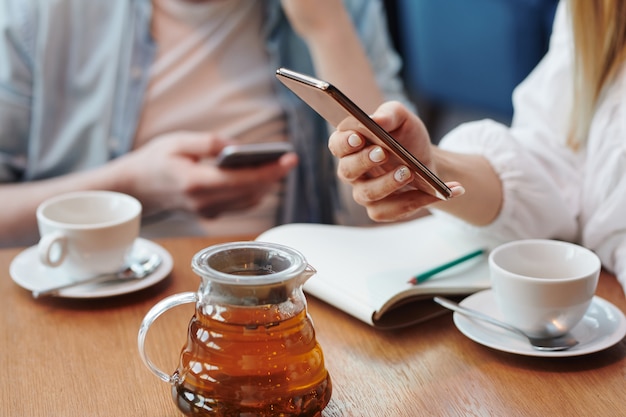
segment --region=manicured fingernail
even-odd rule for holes
[[[359,136],[355,134],[351,134],[348,139],[348,142],[351,147],[357,147],[361,145],[362,144],[362,140]]]
[[[377,146],[369,153],[369,157],[372,162],[376,162],[377,163],[382,161],[385,159],[385,155],[383,150],[382,148]]]
[[[462,195],[465,193],[465,189],[463,186],[459,185],[458,185],[451,188],[452,196],[453,197],[457,197]]]
[[[404,183],[409,176],[410,176],[410,172],[408,168],[409,167],[403,166],[399,168],[394,172],[394,179],[399,183]]]

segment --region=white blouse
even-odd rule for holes
[[[592,121],[585,148],[576,153],[565,145],[572,97],[572,62],[573,40],[566,8],[562,1],[557,11],[549,51],[539,65],[513,92],[514,116],[511,128],[486,120],[464,124],[450,132],[442,141],[440,146],[450,150],[484,155],[492,164],[502,181],[504,194],[502,210],[495,222],[481,229],[507,240],[525,238],[553,238],[577,242],[595,251],[600,257],[605,268],[616,274],[625,289],[626,287],[626,65],[600,101]]]

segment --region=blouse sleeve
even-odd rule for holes
[[[460,152],[480,154],[489,160],[502,181],[504,200],[501,212],[493,223],[480,229],[508,240],[532,237],[561,239],[581,243],[598,254],[604,267],[616,275],[622,285],[626,290],[626,100],[626,64],[602,95],[596,109],[584,148],[575,153],[566,144],[572,85],[571,67],[573,46],[563,4],[558,10],[550,50],[540,64],[514,92],[515,114],[511,128],[491,121],[480,121],[463,125],[449,133],[441,143],[441,147]]]
[[[558,9],[549,52],[535,69],[516,89],[513,96],[515,116],[511,127],[487,120],[462,125],[452,131],[442,139],[440,147],[464,153],[481,154],[489,160],[502,182],[504,199],[502,208],[496,220],[483,229],[505,239],[515,239],[533,237],[557,238],[571,240],[577,239],[578,232],[577,215],[580,205],[579,183],[581,176],[580,163],[582,157],[565,147],[570,99],[567,92],[571,90],[571,39],[568,32],[562,4]]]
[[[496,122],[485,120],[462,125],[446,136],[441,146],[456,152],[482,155],[488,159],[501,180],[503,188],[503,205],[497,218],[489,225],[481,228],[486,232],[506,240],[529,238],[557,238],[567,240],[577,240],[577,209],[579,201],[577,188],[581,171],[577,169],[577,156],[563,146],[553,146],[529,135],[528,132],[517,132]]]

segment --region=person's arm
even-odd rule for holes
[[[2,204],[2,215],[0,219],[0,246],[13,246],[31,244],[37,240],[36,208],[45,198],[71,191],[102,189],[121,192],[135,196],[141,201],[144,215],[171,209],[183,209],[208,217],[213,217],[224,211],[247,208],[256,204],[272,185],[283,178],[297,163],[297,156],[292,153],[284,155],[276,162],[259,167],[230,170],[221,169],[213,164],[199,162],[206,158],[215,157],[224,146],[224,141],[212,135],[201,133],[184,133],[180,132],[156,138],[146,145],[93,170],[73,173],[46,180],[18,183],[7,183],[0,185],[0,200]]]
[[[37,206],[46,199],[63,193],[87,190],[101,190],[126,191],[117,176],[116,171],[110,164],[97,169],[74,173],[44,180],[0,184],[0,200],[2,200],[2,216],[0,216],[0,246],[19,246],[31,244],[37,240],[38,236],[36,217]]]
[[[383,94],[376,81],[375,75],[364,48],[349,14],[341,0],[282,0],[283,7],[293,28],[304,40],[309,48],[314,64],[317,77],[332,83],[340,89],[367,112],[373,112],[384,100]]]
[[[333,154],[339,158],[338,175],[342,180],[352,185],[354,199],[366,208],[370,217],[377,221],[393,221],[404,220],[419,215],[424,207],[432,206],[455,215],[473,224],[482,225],[490,223],[497,215],[502,204],[502,186],[499,178],[487,160],[481,156],[475,155],[458,154],[440,149],[430,143],[428,132],[419,118],[398,102],[389,102],[384,104],[374,113],[373,118],[393,136],[401,142],[437,175],[451,187],[454,195],[450,200],[443,202],[419,190],[407,187],[413,177],[412,173],[380,147],[369,145],[353,131],[337,131],[330,136],[329,147]]]

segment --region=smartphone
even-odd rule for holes
[[[294,152],[294,148],[292,144],[288,142],[267,142],[265,143],[256,143],[248,144],[228,145],[223,149],[217,158],[218,167],[229,168],[254,167],[278,160],[284,154],[290,152]]]
[[[278,79],[331,124],[335,127],[351,129],[359,132],[372,142],[388,149],[415,173],[414,185],[419,189],[432,195],[442,200],[446,200],[452,196],[449,187],[387,132],[374,121],[350,99],[338,89],[329,83],[285,68],[280,68],[275,72]]]

